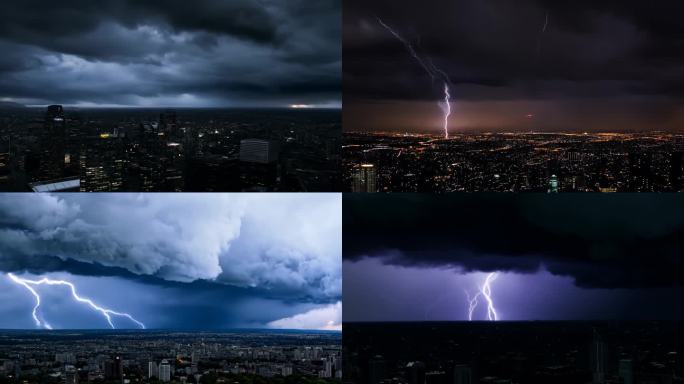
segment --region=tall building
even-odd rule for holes
[[[633,371],[633,363],[631,359],[623,359],[619,361],[619,376],[623,384],[634,384]]]
[[[377,171],[375,165],[371,164],[362,164],[355,167],[352,176],[352,192],[377,192]]]
[[[120,357],[116,356],[113,360],[108,360],[104,362],[104,375],[106,380],[121,379],[123,376],[123,365]]]
[[[384,359],[380,356],[376,356],[369,361],[369,373],[368,377],[369,379],[369,384],[379,384],[385,379],[386,371],[386,364]]]
[[[559,191],[559,183],[558,178],[555,174],[553,175],[552,175],[549,181],[549,187],[548,192],[551,193],[558,193]]]
[[[49,180],[58,179],[63,178],[67,159],[70,161],[70,156],[67,155],[66,148],[68,135],[63,107],[60,105],[53,105],[48,106],[45,118],[44,129],[39,141],[40,151],[40,166],[38,175],[33,176],[33,180]]]
[[[72,365],[67,365],[65,366],[64,383],[67,384],[78,384],[79,382],[79,377],[78,372],[74,366]]]
[[[171,380],[171,368],[170,363],[166,360],[162,360],[159,366],[159,380],[163,382],[170,382]]]
[[[148,364],[148,378],[158,378],[159,376],[159,368],[156,362],[152,361],[151,360]]]
[[[424,363],[417,361],[413,362],[409,362],[406,367],[406,378],[409,384],[425,384],[425,378],[426,368]]]
[[[607,357],[606,346],[598,332],[594,329],[593,334],[593,338],[591,350],[591,359],[592,381],[593,384],[601,384],[605,383],[606,371],[606,363]]]
[[[472,371],[468,366],[464,365],[455,365],[454,368],[454,384],[472,384]]]
[[[243,139],[240,143],[240,150],[239,155],[240,161],[250,163],[269,164],[277,161],[279,156],[279,147],[277,143],[268,140],[252,139]]]

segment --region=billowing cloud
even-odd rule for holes
[[[272,291],[274,295],[322,300],[338,299],[341,294],[341,198],[339,194],[274,195],[226,194],[104,194],[92,195],[70,194],[5,194],[0,201],[0,270],[7,272],[29,270],[34,274],[63,270],[71,273],[102,275],[101,266],[114,275],[128,273],[170,281],[187,282],[207,280],[234,286]]]
[[[313,309],[309,311],[289,317],[270,322],[268,326],[272,328],[287,329],[304,329],[327,330],[342,330],[342,304],[339,300],[337,303],[322,307]]]

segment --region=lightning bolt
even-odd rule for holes
[[[491,284],[498,278],[498,272],[492,272],[487,275],[483,283],[479,288],[479,292],[475,295],[471,297],[467,290],[465,292],[468,303],[468,320],[473,321],[473,314],[478,305],[479,298],[483,296],[487,304],[487,319],[490,321],[498,321],[498,315],[494,305],[491,288]]]
[[[376,19],[380,25],[387,30],[398,40],[403,44],[409,53],[427,73],[433,82],[437,77],[442,79],[444,86],[444,105],[440,104],[440,107],[444,114],[444,125],[445,139],[449,139],[448,124],[448,120],[451,113],[450,97],[450,91],[449,87],[450,81],[449,76],[442,70],[436,67],[429,57],[425,60],[417,53],[412,44],[379,18]]]
[[[537,41],[537,47],[536,58],[538,62],[540,54],[541,53],[542,43],[542,37],[543,35],[546,31],[548,27],[549,21],[549,15],[548,10],[545,14],[545,18],[544,23],[539,33]]]
[[[75,285],[70,282],[63,280],[54,280],[46,278],[35,280],[20,278],[9,272],[8,277],[14,282],[25,287],[35,297],[35,304],[33,308],[32,315],[37,327],[43,327],[46,329],[53,329],[45,320],[41,321],[37,314],[41,301],[40,296],[33,287],[34,285],[63,286],[69,286],[73,299],[78,302],[86,304],[94,310],[101,313],[105,318],[112,329],[116,329],[112,321],[112,315],[126,318],[135,323],[142,329],[146,328],[144,324],[127,313],[118,312],[105,308],[99,306],[90,299],[79,296],[76,289]]]

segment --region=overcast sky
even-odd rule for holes
[[[684,198],[674,195],[657,197],[648,195],[594,196],[502,195],[428,195],[344,196],[344,321],[465,320],[468,306],[467,295],[476,296],[489,272],[498,274],[491,286],[495,304],[504,320],[684,319],[684,309],[671,301],[684,294]],[[481,296],[475,319],[484,319],[486,302]]]
[[[0,299],[5,304],[0,310],[0,328],[35,328],[31,313],[35,300],[27,288],[12,281],[10,273],[22,278],[38,280],[44,277],[75,283],[79,294],[113,310],[130,314],[150,328],[223,329],[237,327],[265,327],[319,329],[339,329],[341,325],[341,198],[339,194],[98,194],[7,194],[0,197]],[[35,285],[42,298],[39,317],[56,328],[102,328],[108,325],[100,314],[73,300],[66,287]],[[115,318],[119,327],[136,327],[124,318]]]
[[[601,0],[558,1],[554,0],[428,0],[420,2],[404,0],[345,0],[343,25],[345,130],[391,130],[431,132],[440,130],[443,116],[437,101],[444,99],[443,78],[449,78],[452,101],[451,125],[453,132],[476,130],[570,130],[593,131],[628,130],[681,130],[684,120],[683,95],[684,23],[680,22],[684,6],[681,1]],[[430,71],[437,75],[432,79],[423,66],[438,68]],[[410,45],[410,50],[388,27]],[[410,54],[412,48],[423,65]]]
[[[300,104],[328,107],[341,107],[341,5],[339,0],[228,0],[165,0],[106,0],[98,1],[72,0],[52,1],[28,0],[3,1],[0,23],[0,100],[33,105],[51,104],[166,107],[285,106]]]

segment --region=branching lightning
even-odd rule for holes
[[[430,77],[433,82],[437,78],[439,78],[443,81],[444,87],[444,99],[443,106],[440,102],[440,108],[442,109],[444,116],[444,129],[445,139],[449,138],[448,120],[451,113],[451,109],[450,100],[451,98],[449,86],[450,82],[449,76],[442,70],[436,67],[429,57],[424,60],[416,51],[411,43],[379,18],[377,18],[378,23],[387,30],[398,40],[403,44],[409,53],[425,71]]]
[[[32,315],[37,327],[42,327],[46,329],[53,329],[45,320],[41,321],[38,315],[38,312],[41,302],[40,296],[33,286],[42,285],[54,286],[56,285],[69,287],[73,298],[78,302],[87,304],[89,307],[103,315],[112,329],[115,329],[112,319],[112,315],[126,318],[135,323],[142,329],[146,328],[144,324],[127,313],[118,312],[105,308],[99,306],[90,299],[79,296],[73,283],[63,280],[54,280],[46,278],[35,280],[20,278],[9,272],[8,277],[14,282],[25,287],[35,297],[35,304],[33,308]]]
[[[492,296],[491,284],[495,281],[498,276],[498,272],[492,272],[487,275],[483,283],[479,288],[479,292],[475,295],[471,297],[469,293],[465,291],[468,303],[468,320],[472,322],[474,312],[478,305],[479,298],[483,297],[487,303],[487,319],[490,321],[498,321],[498,316]]]

